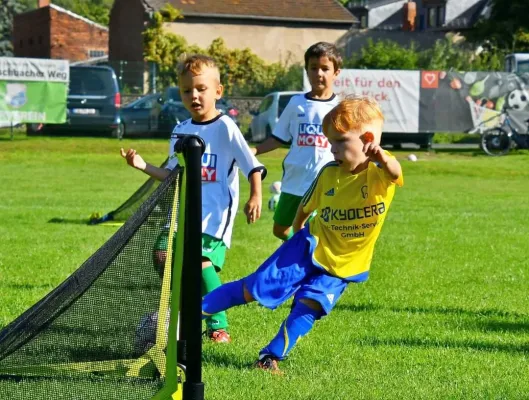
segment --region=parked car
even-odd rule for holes
[[[124,125],[120,118],[121,96],[116,75],[111,67],[105,66],[71,66],[69,88],[67,99],[67,122],[63,124],[49,124],[42,127],[43,131],[50,132],[62,131],[73,132],[100,133],[107,133],[119,138],[123,137]],[[31,123],[28,127],[28,134],[35,128]]]
[[[289,91],[287,92],[272,92],[264,97],[259,106],[258,111],[254,115],[249,130],[248,136],[252,141],[257,142],[263,141],[271,135],[281,114],[292,97],[298,94],[305,93],[300,91]]]
[[[161,93],[154,93],[142,97],[122,107],[121,114],[121,121],[123,125],[123,136],[126,137],[144,135],[151,135],[156,134],[159,130],[159,117],[162,107],[162,97]]]
[[[164,102],[161,111],[159,115],[158,124],[158,133],[167,137],[170,136],[175,126],[180,123],[192,117],[191,116],[190,112],[185,108],[183,102],[178,102],[170,101],[168,102]]]

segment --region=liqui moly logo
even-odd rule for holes
[[[204,153],[202,157],[202,181],[216,181],[217,165],[217,155],[209,153]]]
[[[328,139],[323,135],[322,126],[319,124],[313,124],[301,123],[299,125],[297,142],[298,146],[304,146],[319,147],[324,148],[328,147]]]

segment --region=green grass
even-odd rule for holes
[[[475,150],[418,153],[418,163],[402,161],[406,185],[398,191],[376,248],[369,282],[349,287],[329,317],[322,319],[282,365],[285,375],[281,377],[248,368],[261,348],[269,342],[289,310],[289,303],[272,312],[253,304],[228,311],[234,343],[230,345],[204,344],[203,365],[207,399],[345,399],[520,399],[528,397],[529,314],[527,308],[529,213],[529,152],[514,152],[506,157],[490,158]],[[89,226],[79,223],[48,223],[53,218],[82,221],[94,211],[107,212],[117,207],[145,181],[146,176],[128,167],[118,154],[119,146],[133,146],[149,161],[157,165],[166,158],[167,142],[162,140],[115,141],[110,139],[74,138],[28,138],[18,134],[12,142],[8,136],[0,136],[0,327],[10,322],[66,278],[115,232],[117,227]],[[246,225],[240,208],[222,279],[227,282],[251,273],[280,243],[271,236],[272,214],[266,210],[255,226]],[[0,381],[0,397],[14,399],[38,397],[49,388],[41,382]],[[281,163],[285,150],[260,157],[270,170],[266,185],[281,178]],[[102,382],[106,398],[113,398],[111,387]],[[241,202],[247,198],[247,183],[242,183]],[[396,152],[398,159],[405,159],[406,152]],[[70,384],[54,383],[66,391]],[[265,189],[264,204],[269,199]]]

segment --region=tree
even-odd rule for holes
[[[371,39],[368,39],[367,44],[361,49],[360,56],[353,57],[345,62],[345,66],[349,68],[382,69],[391,69],[412,70],[418,68],[419,56],[416,44],[412,43],[408,48],[400,46],[398,43],[390,40],[382,40],[375,42]]]
[[[53,3],[70,11],[108,27],[110,10],[114,0],[92,0],[88,1],[84,0],[53,0]]]
[[[0,56],[12,56],[13,54],[12,38],[13,20],[14,15],[24,11],[23,5],[17,0],[0,0]]]
[[[529,52],[529,17],[529,1],[525,0],[492,0],[492,10],[489,18],[478,23],[474,32],[472,32],[470,38],[474,41],[478,41],[482,42],[486,40],[491,42],[498,47],[513,52]]]
[[[145,61],[157,63],[158,69],[158,84],[163,87],[175,85],[177,81],[177,66],[179,58],[188,46],[184,37],[165,31],[164,26],[165,23],[172,22],[182,17],[181,12],[173,7],[168,3],[162,10],[155,12],[149,25],[143,33],[144,51],[144,57]]]

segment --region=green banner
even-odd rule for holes
[[[17,58],[0,58],[0,125],[14,125],[22,123],[65,123],[67,114],[67,100],[69,76],[69,66],[67,61],[59,60],[48,60]]]

